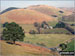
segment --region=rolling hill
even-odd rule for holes
[[[51,16],[56,15],[58,17],[62,15],[69,15],[71,13],[69,12],[68,12],[59,8],[53,7],[54,6],[42,5],[36,5],[28,7],[28,9],[35,10],[48,15]]]
[[[1,23],[8,22],[15,22],[19,24],[33,24],[35,22],[39,22],[39,23],[43,21],[58,21],[58,18],[64,15],[67,15],[71,13],[65,11],[58,8],[52,7],[53,6],[41,5],[33,5],[35,6],[26,7],[28,8],[16,9],[9,9],[11,10],[6,9],[5,12],[2,13],[1,11],[2,14],[0,15],[1,19]]]
[[[9,11],[3,14],[1,14],[1,23],[8,22],[13,22],[13,21],[19,24],[31,24],[35,22],[49,21],[53,21],[57,19],[54,19],[51,17],[42,13],[32,10],[26,9],[14,9],[16,10]]]
[[[0,13],[1,14],[2,14],[9,11],[16,9],[20,9],[15,7],[11,7],[9,8],[8,8],[4,10],[1,12]]]
[[[75,8],[73,7],[68,8],[70,7],[60,7],[60,9],[66,10],[64,11],[74,12]]]
[[[62,19],[63,21],[70,22],[74,22],[75,18],[75,13],[72,14],[67,16],[63,16]]]

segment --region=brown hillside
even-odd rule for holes
[[[15,22],[21,24],[31,24],[35,22],[49,21],[52,21],[56,19],[53,19],[53,18],[49,16],[36,11],[28,9],[15,9],[10,11],[9,11],[1,15],[1,23],[8,22]]]
[[[0,55],[3,56],[17,56],[15,55],[20,56],[39,56],[40,55],[45,56],[50,55],[48,56],[53,56],[54,55],[58,56],[60,55],[56,52],[54,52],[46,48],[38,46],[35,46],[33,45],[20,42],[16,42],[16,45],[6,43],[5,41],[1,40],[0,41],[1,46],[0,51],[1,49]],[[8,49],[8,47],[9,47],[9,48]]]
[[[35,10],[48,15],[50,16],[53,15],[57,15],[59,17],[61,15],[67,15],[71,14],[71,13],[62,9],[57,8],[55,7],[44,5],[36,5],[28,7],[28,9]],[[60,13],[59,11],[63,11],[65,13]]]

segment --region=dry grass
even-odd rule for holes
[[[53,54],[53,52],[52,52],[48,51],[50,52],[46,51],[45,51],[42,49],[38,50],[40,49],[35,48],[35,46],[31,47],[32,46],[28,46],[28,44],[24,44],[19,42],[19,44],[23,45],[21,46],[8,44],[4,41],[0,41],[1,46],[0,51],[1,49],[0,54],[0,55],[7,56],[11,56],[9,55],[16,56],[29,56],[27,55],[32,56],[42,56],[42,55],[46,56],[50,56],[51,55],[52,56]],[[56,55],[58,54],[56,53],[55,53]]]
[[[51,21],[56,20],[51,17],[42,13],[32,10],[26,9],[16,9],[11,11],[10,11],[3,14],[1,16],[2,19],[1,20],[2,24],[4,22],[12,22],[13,21],[20,24],[31,24],[35,22],[49,21]]]

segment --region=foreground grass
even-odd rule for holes
[[[40,50],[26,46],[22,47],[24,46],[13,45],[15,44],[11,45],[13,44],[9,44],[4,41],[0,41],[1,46],[0,49],[1,50],[0,53],[1,56],[29,56],[27,55],[32,56],[44,56],[42,55],[49,56],[54,54],[52,53],[44,51],[42,53]]]
[[[41,43],[39,44],[43,43],[45,46],[46,47],[50,48],[55,47],[64,42],[67,40],[68,40],[73,37],[75,36],[71,35],[61,34],[26,34],[26,36],[24,40],[24,42],[31,43],[32,44],[39,45],[36,43]]]

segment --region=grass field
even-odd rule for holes
[[[33,24],[19,24],[24,30],[25,32],[29,32],[31,30],[36,30],[36,29]]]
[[[75,48],[74,42],[75,44],[75,40],[72,40],[71,42],[66,45],[68,46],[67,49],[63,50],[66,51],[75,51],[75,50],[74,46]]]
[[[58,46],[61,42],[62,43],[71,38],[75,36],[71,35],[61,34],[34,34],[36,35],[30,34],[26,34],[26,36],[24,40],[24,42],[33,44],[37,45],[37,43],[41,43],[39,44],[43,43],[46,47],[50,48]]]
[[[73,24],[75,24],[75,22],[64,22],[70,25]]]
[[[59,21],[55,21],[49,22],[50,21],[46,22],[49,23],[47,24],[54,27],[58,22]]]
[[[71,34],[69,31],[63,28],[55,28],[53,29],[45,29],[41,30],[41,33],[54,33],[59,34],[57,33],[62,34],[67,34],[67,33]]]

